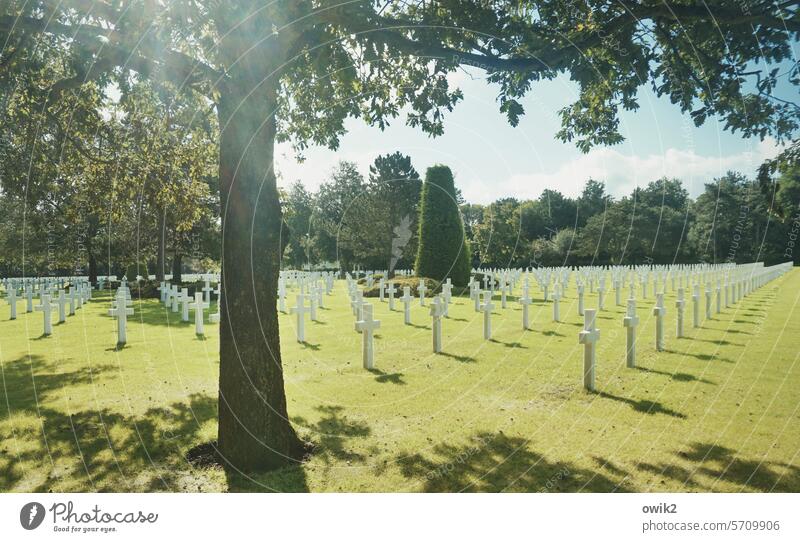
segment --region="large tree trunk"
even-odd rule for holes
[[[165,210],[159,215],[158,237],[157,250],[156,277],[156,281],[164,281],[165,274],[166,246],[165,238],[166,232],[166,212]]]
[[[304,455],[304,447],[291,425],[287,413],[281,357],[276,295],[281,256],[281,213],[273,163],[276,129],[274,115],[276,100],[275,82],[242,74],[243,69],[222,88],[218,110],[221,129],[220,148],[220,175],[223,243],[222,266],[223,291],[221,312],[218,450],[226,462],[238,470],[249,471],[271,469],[283,466]]]
[[[182,254],[176,250],[174,253],[172,264],[172,282],[178,283],[182,283]]]

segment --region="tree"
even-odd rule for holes
[[[480,265],[490,267],[511,267],[526,262],[526,255],[521,242],[520,215],[520,202],[513,198],[505,198],[496,201],[486,207],[483,213],[483,220],[474,229],[475,244],[480,248],[481,260]]]
[[[438,281],[444,281],[448,276],[456,286],[464,286],[468,283],[470,275],[470,261],[469,248],[465,238],[464,228],[457,202],[452,171],[446,166],[439,165],[428,168],[422,190],[420,207],[419,230],[419,244],[415,268],[417,276],[428,277]]]
[[[8,0],[0,16],[0,37],[6,45],[1,64],[20,70],[36,51],[36,38],[52,40],[69,52],[68,73],[47,90],[47,102],[53,104],[88,82],[136,76],[196,90],[213,100],[221,129],[219,165],[223,215],[222,281],[227,295],[223,299],[220,350],[219,450],[229,464],[244,470],[279,466],[306,453],[288,419],[280,354],[276,294],[282,250],[280,201],[273,167],[275,139],[292,141],[300,153],[310,142],[336,148],[349,116],[383,127],[405,110],[408,123],[435,136],[443,131],[442,116],[463,98],[459,90],[450,88],[446,75],[465,64],[488,71],[488,82],[498,85],[500,110],[514,126],[525,111],[520,100],[536,82],[568,71],[581,88],[577,102],[561,110],[562,129],[557,136],[587,151],[592,145],[619,143],[618,109],[635,109],[637,89],[646,81],[700,124],[713,115],[722,118],[729,129],[748,135],[789,137],[798,126],[797,108],[774,99],[775,63],[789,57],[800,27],[796,4],[745,0],[734,5],[727,0],[692,1],[666,6],[662,1],[488,2],[481,0],[441,0],[433,3],[320,0],[237,1],[179,0],[163,4],[150,0],[110,1],[96,0]]]
[[[414,221],[418,213],[418,205],[422,183],[417,172],[412,166],[410,157],[398,152],[382,156],[378,156],[370,167],[368,184],[377,212],[373,216],[374,220],[370,222],[377,236],[382,236],[384,262],[391,278],[395,266],[400,262],[410,263],[412,259],[405,255],[416,254],[417,240],[414,230],[418,229]]]

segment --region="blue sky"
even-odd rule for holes
[[[644,86],[640,92],[640,110],[621,115],[621,131],[627,141],[613,147],[597,148],[584,155],[572,145],[555,140],[559,127],[558,110],[576,99],[576,87],[565,77],[537,84],[523,102],[527,113],[516,128],[511,127],[498,111],[497,89],[481,79],[481,71],[453,73],[450,80],[463,90],[465,98],[445,120],[445,135],[432,139],[417,129],[406,127],[401,116],[385,131],[369,127],[361,120],[351,120],[338,152],[316,147],[308,149],[305,163],[297,163],[288,145],[278,146],[276,160],[282,186],[299,179],[310,189],[316,189],[339,160],[355,161],[366,176],[370,164],[378,154],[400,151],[411,156],[415,168],[423,175],[426,168],[435,163],[447,164],[454,170],[457,184],[469,202],[487,203],[501,197],[535,198],[545,188],[557,189],[568,195],[575,196],[589,177],[606,182],[607,189],[614,197],[628,194],[633,188],[664,176],[681,178],[693,196],[701,192],[704,184],[732,169],[752,176],[762,161],[780,152],[773,140],[744,139],[739,135],[723,131],[723,124],[714,118],[698,128],[666,98],[658,98]]]

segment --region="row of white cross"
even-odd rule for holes
[[[725,308],[735,303],[757,288],[790,270],[793,265],[789,262],[768,268],[761,266],[738,266],[745,269],[725,267],[726,280],[720,280],[716,289],[716,313],[721,312],[723,295]],[[372,305],[364,302],[363,292],[358,289],[356,282],[348,274],[348,293],[352,310],[356,318],[354,329],[362,335],[362,360],[364,368],[373,369],[375,364],[373,343],[375,331],[381,327],[381,321],[375,319]],[[594,391],[595,348],[600,335],[595,326],[595,318],[598,311],[603,309],[604,277],[599,277],[598,309],[584,308],[584,287],[582,279],[578,279],[578,313],[584,316],[584,329],[579,334],[579,343],[585,345],[584,368],[584,387]],[[432,322],[433,353],[442,352],[442,318],[446,317],[451,295],[450,279],[442,285],[442,293],[434,296],[429,312]],[[494,293],[491,289],[482,290],[474,278],[469,283],[470,297],[474,300],[475,312],[483,312],[483,337],[489,341],[492,336],[491,316],[496,306],[493,301]],[[636,314],[635,290],[632,285],[623,324],[627,331],[626,362],[629,367],[635,367],[636,360],[635,332],[639,319]],[[652,312],[656,319],[655,342],[657,352],[664,350],[664,322],[667,311],[664,305],[664,291],[656,292],[656,302]],[[522,326],[524,330],[530,330],[529,307],[533,302],[530,295],[528,281],[526,276],[521,296],[517,300],[522,309]],[[291,310],[297,317],[298,341],[305,341],[303,316],[314,309],[304,307],[305,296],[298,294],[297,305]],[[683,327],[685,300],[683,286],[677,288],[677,337],[684,337]],[[379,279],[380,302],[388,298],[390,311],[394,309],[395,284]],[[511,278],[505,272],[500,280],[501,306],[505,309],[507,302],[506,294],[511,292],[511,284],[523,275],[523,271]],[[693,327],[700,327],[700,284],[693,284]],[[565,283],[556,282],[553,294],[553,321],[560,322],[559,303]],[[400,300],[404,303],[404,322],[411,325],[410,308],[414,298],[407,285]],[[712,318],[712,291],[709,285],[705,291],[706,297],[705,308],[706,318]],[[690,279],[700,281],[712,276],[714,271],[704,267],[701,276],[685,276],[687,286]],[[428,290],[422,278],[418,290],[420,306],[425,306],[425,294]],[[677,272],[674,277],[683,277]]]
[[[25,283],[21,298],[18,294],[16,284],[10,281],[6,283],[6,300],[10,309],[10,320],[15,320],[17,316],[17,305],[20,300],[25,300],[26,313],[41,312],[43,316],[43,335],[47,336],[52,334],[52,312],[58,310],[58,324],[66,321],[67,316],[75,315],[76,310],[81,308],[83,304],[91,300],[92,292],[89,282],[79,282],[76,278],[74,282],[70,283],[68,293],[60,287],[66,283],[54,281],[40,284],[38,292],[39,304],[34,307],[34,282]]]

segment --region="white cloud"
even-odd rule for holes
[[[693,151],[671,148],[659,155],[653,154],[643,156],[627,155],[614,148],[595,148],[588,153],[579,155],[573,160],[562,165],[554,171],[527,174],[521,173],[512,175],[494,186],[489,200],[496,195],[514,196],[520,198],[535,198],[546,188],[556,189],[569,196],[577,196],[588,178],[606,182],[608,192],[617,197],[629,194],[637,186],[643,186],[664,176],[681,179],[692,196],[699,194],[707,183],[731,170],[737,171],[752,176],[763,161],[776,155],[781,150],[774,140],[766,140],[754,145],[751,151],[728,155],[710,156],[699,155]],[[465,193],[477,201],[487,200],[485,187],[469,186]]]

